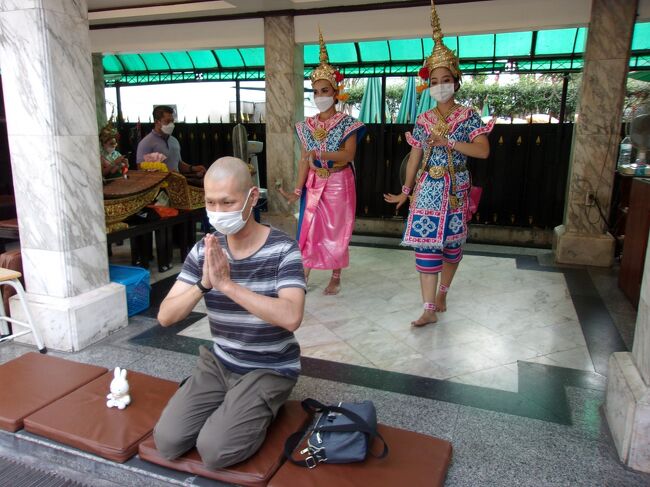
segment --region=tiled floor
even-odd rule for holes
[[[504,390],[516,392],[518,388],[517,361],[533,362],[594,372],[593,367],[564,276],[558,271],[517,269],[516,258],[504,256],[465,255],[448,296],[448,311],[438,315],[438,323],[420,328],[411,327],[409,323],[419,315],[422,303],[417,272],[414,268],[412,251],[354,246],[351,250],[351,266],[343,272],[343,288],[339,296],[325,296],[322,292],[329,279],[329,273],[314,271],[310,279],[304,322],[296,333],[304,356]],[[181,332],[183,336],[210,339],[206,316]],[[194,311],[205,312],[202,302]]]
[[[619,460],[602,413],[609,353],[631,346],[635,312],[616,287],[616,269],[556,268],[548,250],[469,245],[449,294],[449,308],[436,325],[413,330],[408,323],[421,311],[418,280],[411,251],[380,247],[394,245],[394,240],[357,237],[351,251],[351,267],[343,273],[343,293],[335,297],[321,295],[329,274],[315,271],[310,281],[304,322],[297,334],[303,350],[303,371],[291,398],[315,397],[323,402],[373,400],[380,422],[450,440],[455,451],[446,486],[650,486],[650,475],[628,470]],[[202,303],[177,327],[162,329],[155,320],[156,306],[181,266],[176,267],[162,275],[152,269],[152,309],[131,318],[128,327],[76,354],[49,352],[54,355],[111,368],[117,366],[177,381],[192,373],[199,344],[207,344],[208,330]],[[101,486],[223,485],[153,466],[135,457],[121,466],[22,432],[14,434],[0,433],[0,456],[16,456],[25,464],[47,468],[70,478]],[[0,345],[0,364],[24,353],[31,348],[12,343]],[[129,264],[128,247],[114,247],[113,263]]]

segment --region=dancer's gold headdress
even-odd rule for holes
[[[329,64],[329,59],[326,46],[324,42],[322,34],[319,27],[319,37],[320,53],[319,58],[320,64],[311,72],[310,77],[312,84],[319,80],[325,80],[329,82],[334,89],[338,89],[338,93],[337,98],[342,101],[347,100],[348,95],[343,93],[344,86],[342,82],[344,78],[338,69]]]
[[[462,74],[459,67],[459,60],[455,53],[444,44],[443,40],[443,36],[438,15],[435,8],[434,0],[431,0],[431,24],[433,32],[432,39],[433,37],[434,45],[431,55],[425,59],[424,64],[419,73],[420,77],[428,81],[433,70],[440,67],[444,67],[450,70],[453,76],[458,79]]]

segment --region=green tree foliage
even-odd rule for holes
[[[466,78],[456,96],[458,102],[475,107],[481,114],[485,101],[488,103],[490,115],[500,117],[525,118],[534,113],[548,114],[558,119],[561,107],[563,74],[546,74],[542,75],[526,74],[520,76],[516,82],[510,84],[486,83],[487,75],[479,75]],[[624,106],[627,114],[634,107],[647,102],[650,98],[650,83],[629,79],[627,86],[627,92]],[[582,73],[573,73],[568,75],[567,95],[565,120],[573,120],[577,106],[578,94],[582,78]],[[396,120],[406,83],[389,84],[386,89],[387,121]],[[349,96],[348,103],[359,110],[365,87],[365,80],[354,80],[355,84],[345,89]]]

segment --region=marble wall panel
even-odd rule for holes
[[[269,212],[285,214],[292,210],[277,191],[275,183],[280,180],[285,188],[290,191],[295,183],[296,158],[299,151],[298,142],[295,136],[295,124],[302,116],[303,111],[302,50],[295,45],[293,17],[282,16],[265,18],[265,45],[267,128],[266,141],[267,175],[269,190]]]
[[[603,135],[588,135],[574,134],[571,164],[569,175],[569,188],[565,214],[565,224],[568,231],[592,234],[601,234],[606,226],[600,217],[596,206],[585,206],[585,199],[588,192],[592,192],[596,194],[602,208],[608,208],[610,201],[613,182],[613,168],[615,164],[614,156],[617,143],[611,136]]]
[[[64,298],[75,296],[103,285],[109,282],[108,263],[105,244],[99,243],[89,246],[63,252],[38,249],[22,248],[23,271],[25,276],[26,288],[29,293]]]
[[[74,17],[78,17],[87,20],[88,16],[88,12],[86,0],[0,0],[0,11],[28,10],[31,9],[41,9],[53,11],[66,14]]]
[[[593,0],[592,6],[589,30],[589,40],[585,55],[586,60],[619,59],[627,58],[630,47],[631,35],[633,28],[637,8],[638,0]]]
[[[650,387],[650,304],[642,297],[639,302],[633,345],[632,350],[633,359],[645,383]],[[648,285],[648,279],[644,279],[644,287]]]
[[[55,11],[40,9],[0,12],[0,67],[3,73],[3,85],[6,93],[16,93],[20,96],[5,96],[8,135],[43,135],[51,133],[58,135],[96,135],[95,103],[91,59],[88,50],[89,45],[88,24],[86,20]],[[47,34],[47,43],[43,38]]]
[[[645,472],[650,472],[650,406],[649,402],[650,398],[650,391],[646,390],[645,398],[637,403],[635,422],[631,438],[631,444],[628,465],[633,469]]]
[[[613,353],[609,360],[605,409],[606,418],[621,461],[626,462],[628,458],[635,411],[635,401],[634,384],[628,384],[627,373],[631,372],[633,376],[635,371],[630,368],[631,362],[627,353]]]
[[[650,388],[650,245],[646,253],[644,268],[643,279],[640,296],[632,351],[633,359],[646,385]]]
[[[52,251],[65,251],[100,243],[104,246],[106,239],[97,136],[13,136],[9,139],[17,209],[20,227],[21,245],[26,248],[34,248]]]
[[[105,126],[110,115],[106,113],[105,87],[104,84],[105,83],[103,67],[103,55],[100,53],[92,53],[93,78],[94,84],[95,106],[98,130]]]
[[[589,62],[585,68],[580,94],[579,115],[576,132],[582,134],[613,134],[617,144],[619,140],[620,127],[627,75],[627,58],[620,59],[602,60]]]

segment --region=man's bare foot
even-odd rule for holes
[[[341,286],[340,282],[340,278],[336,278],[332,277],[327,287],[324,289],[323,294],[328,295],[337,295],[340,291]]]
[[[446,301],[447,293],[439,292],[438,292],[436,296],[436,310],[440,312],[445,312],[447,308],[446,305]]]
[[[437,322],[437,317],[435,311],[425,310],[421,316],[416,320],[411,322],[412,327],[419,327],[424,326],[428,324],[433,324]]]

